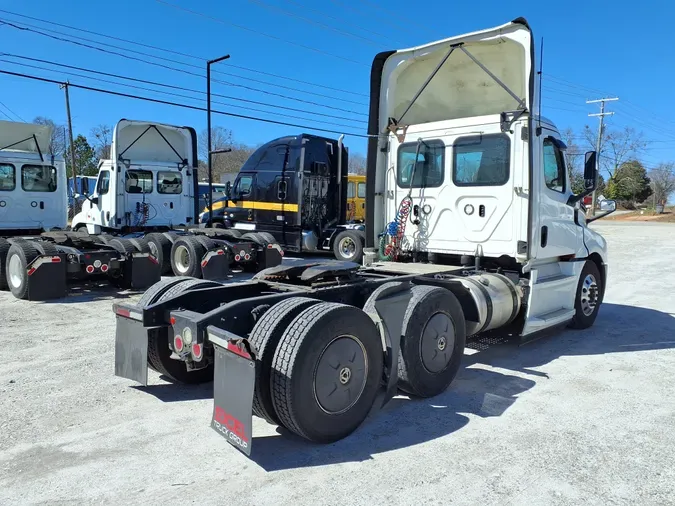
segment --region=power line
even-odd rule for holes
[[[118,37],[60,23],[53,21],[25,15],[1,9],[0,12],[35,21],[97,36],[159,51],[205,62],[207,58],[185,53],[178,51]],[[369,98],[368,94],[361,93],[343,89],[272,73],[234,64],[228,61],[225,65],[233,68],[289,81],[339,92]],[[276,82],[274,86],[279,86]]]
[[[0,108],[0,113],[2,113],[8,120],[13,121],[14,121],[8,114],[1,109]]]
[[[407,27],[411,24],[415,25],[428,31],[428,27],[418,23],[411,19],[392,15],[389,9],[383,7],[373,2],[366,0],[361,0],[362,4],[367,4],[376,9],[386,13],[392,18],[402,19],[403,23],[399,26]]]
[[[335,27],[307,18],[286,10],[280,7],[268,4],[259,0],[248,0],[249,2],[260,6],[266,9],[280,12],[285,15],[294,18],[299,19],[310,24],[313,24],[344,35],[362,40],[372,45],[379,46],[377,42],[373,40]]]
[[[316,48],[287,40],[267,33],[240,25],[212,16],[196,11],[162,0],[154,0],[160,3],[166,5],[175,9],[227,25],[231,26],[269,38],[299,47],[308,50],[360,65],[369,67],[371,65],[354,60],[338,55]]]
[[[4,24],[20,30],[38,34],[52,39],[70,43],[91,49],[156,66],[167,69],[192,75],[203,78],[204,76],[192,72],[136,57],[71,40],[72,39],[84,40],[88,42],[98,44],[160,60],[202,70],[202,67],[192,64],[174,61],[175,60],[138,51],[93,40],[62,33],[54,30],[46,29],[25,23],[21,26],[7,21],[0,20],[0,24]],[[213,79],[212,81],[261,93],[286,99],[317,106],[363,116],[368,116],[366,114],[351,110],[289,96],[233,82]],[[365,105],[363,103],[340,99],[341,101],[354,103],[360,105]],[[64,37],[59,37],[45,32],[55,33]],[[337,100],[337,97],[329,97],[323,94],[322,96]],[[222,72],[217,72],[221,74],[232,75]],[[276,86],[271,83],[265,83],[271,86]],[[315,93],[296,90],[304,93]]]
[[[17,114],[5,104],[1,101],[0,100],[0,105],[10,112],[12,114],[21,121],[24,122],[26,122],[22,117]],[[11,119],[7,114],[2,111],[0,111],[1,112],[9,119],[11,120]]]
[[[214,113],[232,117],[297,128],[307,130],[312,130],[340,134],[350,135],[355,137],[366,138],[372,137],[370,135],[329,129],[319,128],[311,126],[290,123],[269,119],[215,110],[211,110]],[[82,89],[126,98],[130,98],[188,109],[205,112],[206,108],[197,106],[153,98],[136,95],[71,83],[67,83],[70,87]],[[61,85],[63,82],[52,79],[4,70],[0,70],[0,74],[9,75],[44,82]]]
[[[115,78],[178,90],[191,92],[195,93],[206,94],[204,91],[142,79],[75,66],[42,59],[0,52],[0,55],[61,67]],[[308,111],[301,109],[294,108],[272,104],[215,93],[211,93],[212,96],[274,108],[325,117],[365,124],[366,122],[362,120],[333,115],[325,113]],[[18,65],[20,63],[13,62],[9,62]]]
[[[0,62],[3,62],[39,70],[50,72],[61,72],[66,75],[70,75],[99,82],[141,90],[153,92],[181,98],[186,98],[190,100],[202,100],[199,98],[173,92],[158,90],[140,86],[128,84],[123,84],[109,80],[89,76],[67,71],[60,71],[23,63],[19,63],[0,58]],[[217,101],[213,101],[213,103],[241,109],[269,114],[277,114],[273,112],[255,108]],[[313,118],[309,118],[287,114],[278,114],[288,118],[313,121]],[[347,125],[340,123],[330,122],[324,121],[324,124],[350,128],[354,128],[356,125]],[[204,93],[199,91],[187,89],[187,91],[195,93]]]
[[[292,3],[301,7],[305,10],[317,13],[323,17],[328,19],[332,19],[341,23],[344,23],[344,20],[331,16],[327,14],[323,11],[318,9],[314,9],[295,0],[285,0],[288,2]],[[400,44],[400,42],[393,39],[388,35],[373,31],[374,30],[367,29],[353,23],[349,23],[354,27],[365,32],[375,35],[379,37],[384,37],[389,39],[398,44]]]

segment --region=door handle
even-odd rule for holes
[[[39,204],[40,208],[40,209],[44,209],[44,202],[42,201],[41,200]]]
[[[548,228],[547,226],[543,226],[541,230],[541,246],[542,248],[546,247],[547,243],[548,233]]]

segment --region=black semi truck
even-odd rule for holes
[[[348,153],[340,136],[338,140],[306,134],[275,139],[258,148],[243,165],[233,184],[226,188],[226,196],[214,202],[212,213],[207,207],[200,215],[200,223],[248,232],[262,232],[272,235],[285,251],[300,253],[311,253],[321,251],[332,251],[338,260],[361,262],[365,240],[365,224],[347,221]]]

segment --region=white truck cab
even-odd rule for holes
[[[67,200],[68,194],[65,164],[63,158],[50,155],[51,126],[7,121],[0,121],[0,235],[29,234],[56,229],[65,229],[67,224]]]
[[[74,217],[72,224],[74,231],[85,227],[90,234],[98,234],[104,231],[122,231],[168,229],[195,224],[196,209],[197,162],[198,164],[196,134],[193,128],[149,122],[121,119],[114,128],[110,159],[100,160],[98,177],[95,190],[83,203],[81,212]]]
[[[375,58],[371,80],[371,113],[368,170],[367,247],[379,247],[379,260],[406,259],[424,255],[439,260],[471,257],[472,261],[505,267],[516,266],[529,280],[528,312],[524,335],[571,319],[575,312],[576,288],[587,260],[594,262],[602,279],[589,278],[588,284],[604,289],[607,259],[606,243],[601,235],[587,227],[581,196],[573,194],[563,152],[566,148],[554,123],[537,114],[540,99],[535,82],[533,34],[523,18],[504,25],[404,50],[382,53]],[[590,151],[586,158],[585,175],[588,193],[595,187],[596,155]]]

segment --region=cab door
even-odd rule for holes
[[[34,222],[38,227],[47,229],[53,227],[52,223],[55,217],[60,215],[65,204],[64,198],[67,194],[66,188],[59,188],[59,178],[57,172],[57,168],[51,165],[23,164],[21,168],[21,189],[23,193],[20,199],[23,204],[25,216]]]
[[[240,172],[236,179],[231,192],[231,197],[232,209],[228,211],[235,216],[231,218],[234,222],[234,228],[244,230],[256,230],[255,217],[256,183],[255,185],[256,174],[252,172],[248,173],[244,173]]]
[[[538,239],[535,245],[537,249],[537,258],[552,258],[576,254],[583,242],[582,230],[575,222],[575,207],[567,204],[571,192],[568,174],[564,159],[563,150],[566,146],[559,140],[557,132],[544,128],[538,142],[539,151],[538,158],[538,180],[537,188],[539,195],[539,203],[536,208],[539,215],[538,230]]]

